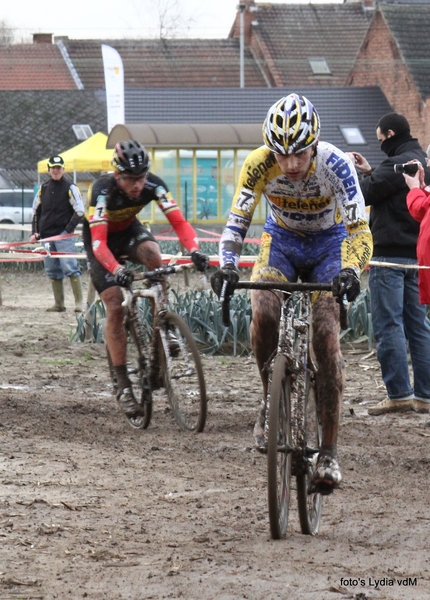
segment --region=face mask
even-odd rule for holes
[[[393,150],[397,147],[398,143],[398,136],[393,136],[389,138],[386,138],[381,144],[381,150],[389,157]]]
[[[400,133],[397,133],[386,139],[381,143],[381,149],[388,157],[395,156],[398,152],[398,148],[404,143],[408,141],[413,139],[409,131],[404,131]]]

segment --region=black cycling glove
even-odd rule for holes
[[[239,280],[239,274],[234,264],[228,262],[226,265],[212,275],[210,280],[211,282],[211,286],[216,295],[220,297],[224,281],[227,281],[227,295],[233,294],[236,285]]]
[[[134,276],[133,272],[123,267],[121,267],[116,273],[114,277],[114,280],[116,284],[120,286],[125,288],[130,287],[134,280]]]
[[[341,270],[339,274],[333,278],[332,286],[333,296],[337,296],[337,301],[340,301],[341,297],[346,294],[347,299],[350,303],[360,294],[360,277],[359,270],[355,267],[348,267]]]
[[[191,253],[191,258],[197,271],[199,271],[204,272],[209,266],[209,257],[205,254],[198,250],[195,251]]]

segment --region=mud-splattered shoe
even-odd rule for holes
[[[170,353],[172,357],[174,357],[178,356],[180,350],[180,346],[179,341],[177,337],[173,331],[169,329],[166,334],[166,336],[168,343]]]
[[[119,392],[116,397],[117,400],[125,414],[129,418],[133,418],[145,415],[144,414],[144,407],[138,404],[134,396],[131,388],[125,388]]]
[[[316,468],[308,487],[308,494],[320,493],[322,495],[328,495],[332,493],[334,489],[338,488],[341,482],[342,477],[339,465],[336,459],[329,455],[322,454],[318,456]]]
[[[266,410],[267,412],[266,402],[262,399],[260,406],[258,417],[254,426],[253,435],[254,437],[255,447],[259,452],[263,453],[267,453],[267,437],[265,429],[266,429]]]

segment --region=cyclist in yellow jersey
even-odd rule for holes
[[[311,491],[328,494],[341,483],[341,473],[337,459],[337,443],[340,408],[343,398],[344,368],[339,339],[339,307],[336,301],[346,294],[348,301],[354,300],[360,292],[360,274],[372,256],[372,239],[365,212],[364,201],[354,166],[347,155],[331,144],[319,141],[320,121],[317,111],[307,98],[293,93],[277,101],[269,110],[263,126],[264,145],[249,154],[242,168],[230,215],[220,241],[220,269],[212,277],[212,286],[218,296],[224,281],[235,283],[239,279],[238,266],[243,242],[254,212],[263,195],[269,205],[270,210],[261,239],[261,248],[251,276],[253,281],[296,281],[298,277],[311,282],[332,282],[337,299],[326,293],[317,293],[313,303],[313,346],[319,368],[317,383],[317,394],[322,423],[322,443]],[[265,443],[264,434],[268,377],[264,366],[277,346],[280,305],[274,295],[267,291],[253,290],[251,294],[252,320],[250,331],[252,347],[263,383],[263,401],[254,432],[257,448],[262,449]]]

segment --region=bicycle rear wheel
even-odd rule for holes
[[[280,539],[286,535],[288,523],[289,507],[291,492],[291,467],[292,463],[291,446],[291,407],[290,403],[291,393],[291,379],[286,370],[287,363],[284,356],[278,355],[275,360],[271,377],[269,411],[268,449],[267,455],[268,465],[268,503],[271,537],[275,539]]]
[[[190,331],[183,319],[177,314],[168,312],[163,318],[163,323],[159,331],[162,347],[160,354],[161,371],[163,374],[166,391],[176,420],[179,426],[184,430],[192,432],[200,432],[204,429],[207,413],[207,404],[205,383],[199,351]],[[172,340],[170,333],[176,338],[176,348],[172,349]]]
[[[303,534],[314,535],[318,533],[320,524],[322,507],[322,496],[318,493],[308,494],[308,485],[316,464],[322,433],[317,411],[315,382],[313,374],[308,371],[306,380],[305,415],[306,451],[306,468],[304,472],[298,475],[296,479],[297,489],[298,508],[301,530]]]
[[[132,321],[126,325],[127,345],[127,370],[134,396],[139,404],[143,406],[144,412],[143,416],[133,417],[127,417],[129,424],[136,429],[145,429],[149,426],[152,414],[152,394],[148,379],[147,358],[145,352],[146,347],[143,342],[142,336],[139,333],[139,325]],[[115,396],[117,391],[116,378],[112,362],[108,349],[107,351],[109,368],[113,384]]]

